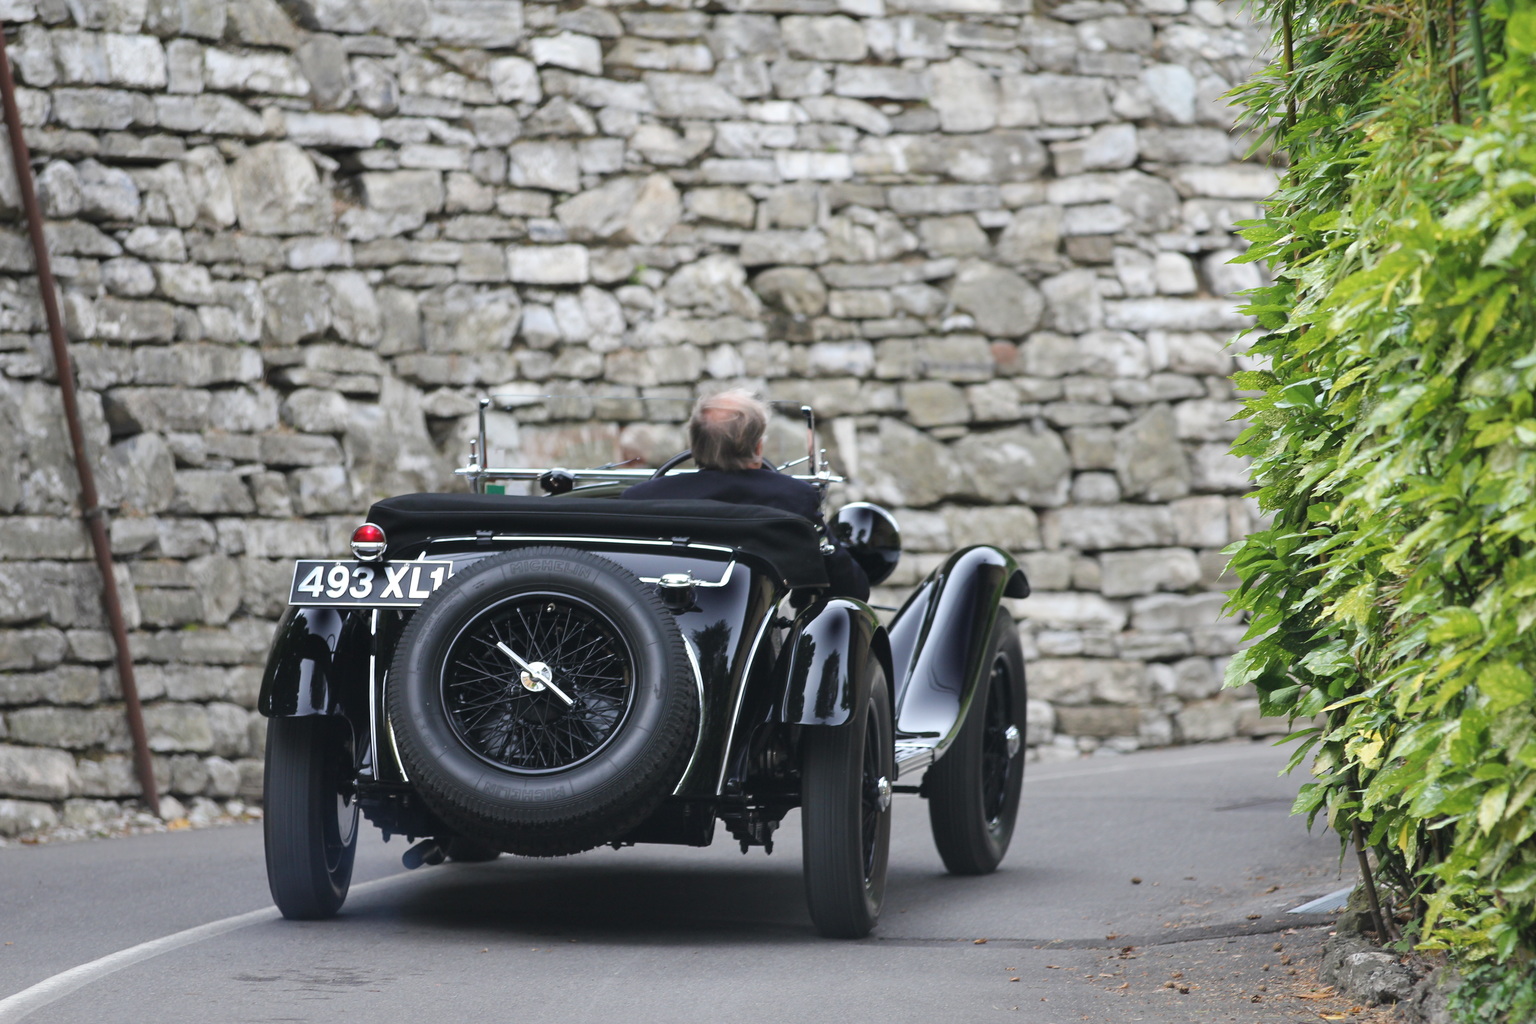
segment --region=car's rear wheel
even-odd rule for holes
[[[877,660],[871,656],[869,693],[863,707],[842,726],[806,728],[802,754],[802,834],[804,879],[810,916],[822,935],[835,938],[862,938],[873,929],[883,902],[891,829],[891,782],[895,776],[890,697],[885,675]]]
[[[649,815],[678,782],[691,750],[698,710],[692,671],[675,621],[653,590],[613,561],[575,548],[528,548],[485,559],[457,575],[416,612],[402,635],[390,672],[386,701],[403,765],[427,805],[462,839],[525,855],[571,854],[620,838]]]
[[[948,751],[930,768],[925,783],[934,842],[948,871],[963,875],[987,874],[996,869],[1008,850],[1018,817],[1024,766],[1023,737],[1026,724],[1026,699],[1023,655],[1015,623],[1005,609],[999,608],[989,648],[988,669],[971,703],[964,725]]]
[[[285,918],[307,920],[334,917],[346,899],[352,875],[358,836],[358,806],[355,800],[352,732],[346,720],[325,716],[274,718],[268,722],[264,782],[264,839],[269,886],[274,902]]]

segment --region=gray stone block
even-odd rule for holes
[[[1062,514],[1053,521],[1053,526],[1062,543],[1069,547],[1085,552],[1171,545],[1174,538],[1173,519],[1167,508],[1161,506],[1124,504],[1075,510],[1070,514]]]
[[[1202,574],[1200,565],[1194,553],[1184,548],[1147,549],[1131,552],[1109,552],[1100,556],[1101,590],[1107,597],[1127,597],[1148,594],[1160,590],[1184,591],[1200,582]]]
[[[817,316],[827,307],[829,293],[821,278],[813,269],[795,267],[780,267],[763,272],[752,279],[752,289],[771,307],[799,317]]]
[[[144,29],[162,37],[193,37],[218,41],[223,36],[227,21],[227,11],[225,0],[149,0],[145,5]]]
[[[51,829],[59,823],[59,815],[50,804],[36,801],[14,800],[0,798],[0,836],[8,838]]]
[[[1132,606],[1132,621],[1134,628],[1157,631],[1182,629],[1195,630],[1223,625],[1225,598],[1224,594],[1201,594],[1197,595],[1157,595],[1137,599]],[[1197,643],[1199,653],[1216,653],[1200,649]]]
[[[955,459],[972,481],[972,493],[987,501],[1000,503],[1019,502],[1039,507],[1053,507],[1065,503],[1070,482],[1071,464],[1064,444],[1055,432],[1019,427],[997,431],[971,433],[957,442],[953,449]]]
[[[1021,337],[1032,331],[1039,325],[1045,304],[1039,292],[1019,275],[1005,268],[983,262],[971,262],[962,266],[951,289],[951,296],[957,307],[973,315],[977,327],[987,334],[996,337]]]
[[[120,753],[128,748],[128,732],[121,708],[99,708],[35,707],[11,711],[7,716],[10,738],[12,742],[53,749],[26,751],[26,757],[15,756],[16,763],[33,766],[24,770],[48,772],[37,785],[55,791],[73,783],[62,767],[65,762],[56,758],[70,758],[59,750],[84,750],[98,748]],[[39,754],[45,754],[54,760],[40,761]],[[59,791],[59,797],[70,794]],[[17,768],[18,775],[24,768]]]
[[[186,751],[195,752],[212,752],[215,740],[207,707],[195,704],[157,703],[144,707],[144,719],[150,749],[158,753]]]
[[[246,92],[297,97],[310,95],[310,86],[296,61],[291,55],[266,52],[234,54],[210,46],[204,52],[204,75],[207,88],[228,92]]]
[[[1241,710],[1235,701],[1221,699],[1214,699],[1186,704],[1175,716],[1176,726],[1180,737],[1186,742],[1212,742],[1230,739],[1237,735]]]
[[[578,241],[612,240],[617,242],[653,245],[662,241],[682,215],[682,202],[678,191],[665,175],[656,174],[643,178],[617,178],[556,206],[555,214],[572,238]]]
[[[259,144],[236,159],[230,169],[229,176],[240,225],[246,230],[259,234],[317,233],[325,230],[330,221],[330,199],[321,188],[313,162],[303,150],[288,141]]]
[[[154,97],[154,109],[159,125],[167,130],[237,136],[252,138],[266,134],[266,127],[260,116],[240,102],[228,96],[212,94],[194,95],[166,95]]]
[[[1139,734],[1142,716],[1138,709],[1130,707],[1098,706],[1062,706],[1056,708],[1058,732],[1067,736],[1105,739],[1124,736],[1135,736]]]
[[[171,511],[183,514],[248,514],[254,511],[254,503],[241,475],[221,470],[190,470],[180,470],[176,474],[175,496],[171,505]]]
[[[50,668],[57,665],[64,657],[67,650],[64,633],[47,627],[38,629],[0,630],[0,670],[9,673],[18,670],[24,671]],[[17,685],[16,680],[38,678],[6,675],[0,677],[0,693],[5,693]],[[37,698],[22,698],[0,697],[0,703],[28,703]],[[27,684],[23,683],[21,688],[28,689]]]

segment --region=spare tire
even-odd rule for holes
[[[456,574],[413,615],[399,641],[387,681],[386,703],[402,765],[425,803],[455,832],[522,855],[549,856],[579,852],[618,839],[645,819],[676,786],[691,754],[699,712],[696,687],[680,630],[656,593],[626,569],[589,551],[537,546],[487,558]]]

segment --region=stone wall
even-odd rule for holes
[[[1251,71],[1261,41],[1235,4],[1201,0],[665,0],[588,5],[478,0],[0,0],[112,531],[159,780],[182,806],[259,796],[262,723],[253,710],[262,660],[295,556],[340,555],[361,511],[378,495],[451,486],[478,394],[566,396],[492,417],[496,462],[591,464],[634,454],[653,461],[682,446],[679,422],[696,392],[740,381],[819,408],[833,460],[855,478],[843,494],[897,508],[910,550],[893,584],[910,584],[959,544],[999,541],[1022,556],[1037,594],[1019,605],[1037,702],[1029,740],[1039,755],[1218,738],[1259,727],[1252,704],[1217,691],[1241,631],[1222,620],[1222,546],[1252,525],[1244,467],[1229,457],[1234,291],[1255,283],[1230,230],[1274,184],[1266,167],[1243,161],[1221,94]],[[63,819],[81,823],[137,792],[38,300],[7,154],[0,189],[0,551],[0,834]],[[781,457],[796,454],[788,424],[775,436]]]

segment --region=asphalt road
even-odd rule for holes
[[[1262,982],[1295,973],[1283,944],[1315,943],[1323,920],[1283,912],[1343,886],[1336,839],[1287,814],[1299,779],[1276,777],[1286,752],[1245,742],[1029,766],[1020,829],[1003,867],[991,877],[946,876],[929,837],[926,810],[917,797],[899,796],[885,912],[873,937],[852,943],[817,937],[802,903],[797,820],[786,821],[775,854],[742,856],[725,835],[708,849],[640,847],[545,861],[514,859],[402,871],[403,843],[365,835],[351,897],[337,920],[314,923],[283,922],[269,906],[258,825],[0,850],[0,1023],[333,1021],[340,1015],[384,1021],[673,1022],[721,1020],[921,1022],[982,1020],[1000,1016],[1046,1024],[1086,1021],[1316,1021],[1312,1004],[1284,1010]]]

